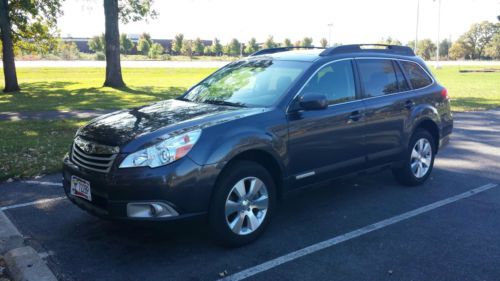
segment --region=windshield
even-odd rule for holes
[[[215,73],[204,81],[193,88],[182,98],[194,102],[212,103],[217,104],[239,106],[260,106],[265,107],[273,105],[310,65],[308,62],[288,61],[279,61],[268,59],[262,59],[258,60],[251,60],[239,61],[227,66]]]

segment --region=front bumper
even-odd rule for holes
[[[213,166],[199,166],[187,157],[181,159],[163,167],[153,168],[146,167],[119,169],[117,165],[122,158],[118,156],[113,167],[108,174],[87,170],[74,164],[68,156],[63,159],[63,185],[66,195],[74,204],[96,216],[113,219],[136,220],[174,220],[206,214],[208,210],[212,190],[219,171]],[[131,203],[147,203],[155,202],[166,205],[174,210],[173,215],[165,217],[133,217],[127,210],[127,205]],[[92,201],[70,195],[70,184],[72,175],[90,181]]]

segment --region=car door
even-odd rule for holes
[[[352,167],[364,164],[365,156],[363,149],[364,143],[364,107],[362,101],[358,100],[352,60],[342,60],[328,63],[317,70],[306,83],[300,91],[294,102],[297,103],[300,98],[306,95],[323,95],[327,97],[329,104],[327,108],[320,110],[292,110],[288,112],[289,142],[289,157],[288,172],[292,177],[292,181],[298,186],[315,182],[344,173]]]
[[[369,163],[372,165],[382,164],[394,160],[394,157],[398,156],[403,149],[404,137],[404,128],[409,112],[406,107],[403,92],[410,89],[397,63],[391,59],[357,58],[356,63],[363,95],[363,101],[365,108],[365,132],[366,140],[365,147]]]

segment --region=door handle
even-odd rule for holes
[[[412,109],[415,103],[411,100],[407,100],[405,103],[404,107],[407,109]]]
[[[352,112],[351,112],[348,118],[350,123],[351,120],[352,121],[358,121],[362,116],[362,114],[357,110]]]

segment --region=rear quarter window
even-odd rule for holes
[[[365,96],[370,97],[374,97],[400,92],[397,76],[392,61],[388,59],[360,59],[357,61],[361,80],[364,88]]]
[[[432,84],[432,80],[429,76],[417,63],[405,61],[400,61],[404,71],[406,74],[413,88],[413,89],[417,89],[425,87],[431,84]]]

